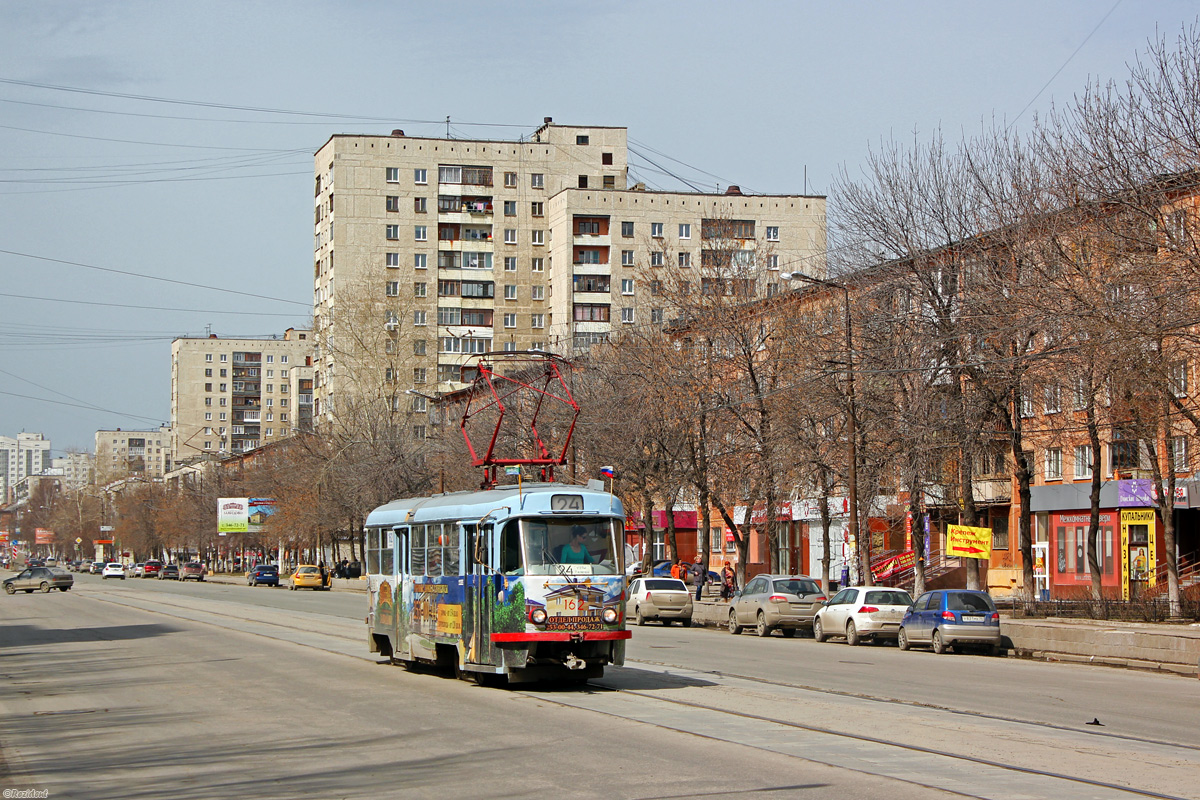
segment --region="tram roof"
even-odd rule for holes
[[[400,524],[406,521],[419,522],[450,518],[480,518],[501,507],[508,506],[513,509],[509,514],[520,513],[521,496],[532,497],[539,496],[547,499],[535,504],[535,508],[529,507],[529,501],[525,500],[525,511],[542,511],[549,507],[549,495],[566,492],[583,495],[590,513],[595,513],[601,506],[623,516],[623,507],[620,500],[605,492],[578,485],[544,482],[532,483],[528,482],[521,485],[505,485],[486,490],[472,490],[417,497],[397,499],[378,507],[369,513],[365,522],[367,526]]]

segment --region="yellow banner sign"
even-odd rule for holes
[[[957,525],[948,525],[945,555],[949,557],[964,557],[982,559],[990,559],[992,540],[992,530],[988,528],[973,527]]]
[[[461,618],[462,609],[461,605],[451,604],[440,604],[437,610],[437,633],[451,635],[461,635],[462,631],[462,625]]]

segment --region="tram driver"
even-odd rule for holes
[[[583,526],[577,524],[572,527],[570,541],[562,546],[559,553],[559,563],[566,564],[590,564],[594,563],[592,556],[584,541],[586,532]]]

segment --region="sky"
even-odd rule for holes
[[[628,127],[631,179],[661,189],[722,190],[732,183],[758,193],[828,193],[839,169],[857,178],[867,153],[883,141],[974,134],[994,118],[1021,127],[1095,80],[1123,80],[1129,63],[1158,33],[1172,36],[1200,15],[1196,2],[1113,0],[1010,2],[537,2],[399,2],[380,0],[181,2],[105,0],[0,0],[0,338],[0,436],[39,431],[51,440],[54,454],[93,449],[97,429],[156,427],[170,422],[170,341],[179,336],[266,337],[312,320],[313,153],[333,134],[447,135],[459,138],[516,139],[530,135],[547,115],[564,124]]]

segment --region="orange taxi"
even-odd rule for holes
[[[307,588],[315,590],[328,590],[331,585],[331,579],[327,572],[325,582],[322,584],[320,567],[313,565],[298,565],[297,570],[292,574],[290,589],[295,590],[301,588]]]

